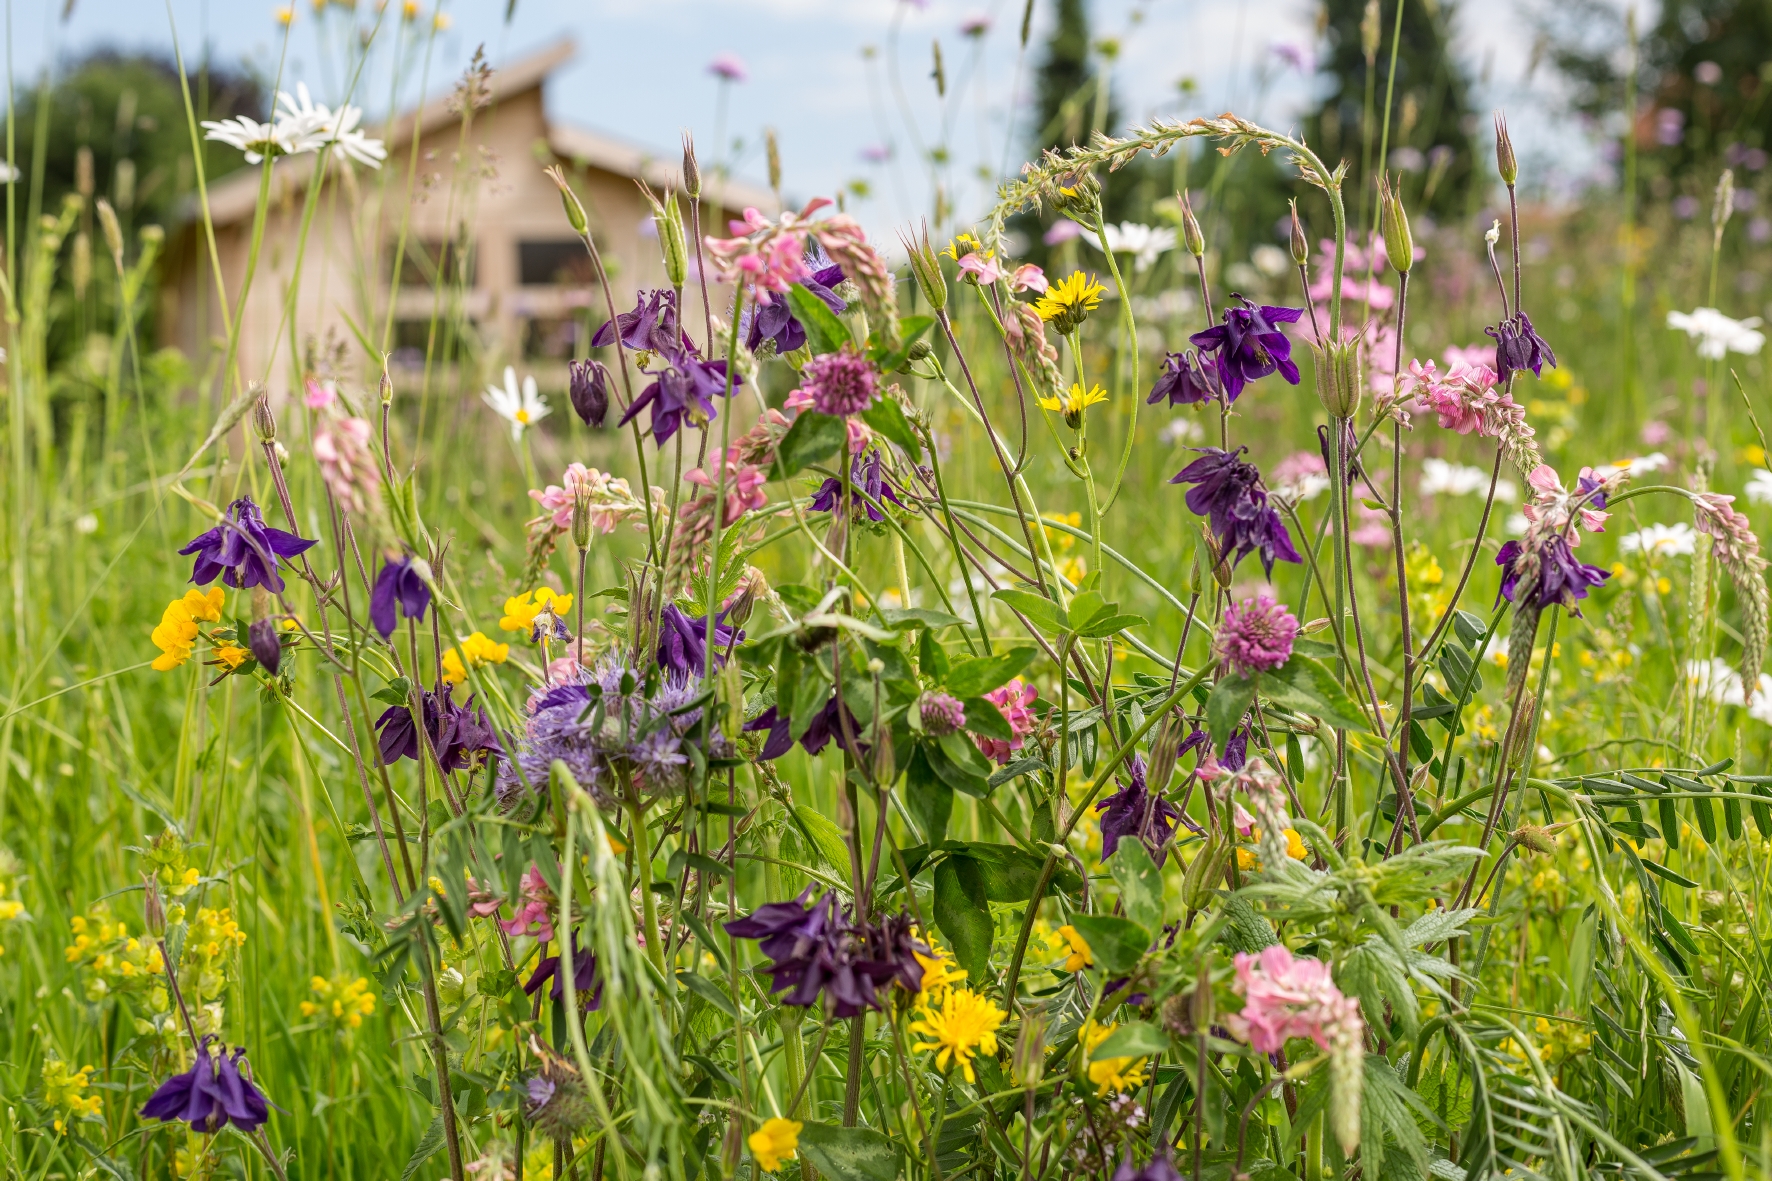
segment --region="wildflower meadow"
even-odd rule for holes
[[[470,264],[451,246],[420,281],[427,331],[397,343],[393,308],[412,288],[369,231],[347,262],[350,332],[318,331],[297,291],[316,212],[342,205],[405,250],[419,148],[399,146],[351,79],[394,38],[393,69],[412,68],[429,16],[363,4],[331,79],[280,77],[259,110],[219,114],[181,55],[171,84],[189,193],[164,227],[135,216],[135,165],[45,198],[46,97],[28,157],[9,107],[3,330],[6,612],[0,655],[0,1173],[15,1178],[936,1180],[1772,1177],[1772,760],[1765,528],[1772,527],[1772,378],[1751,296],[1772,260],[1764,151],[1725,143],[1649,184],[1669,119],[1626,126],[1619,175],[1572,198],[1543,189],[1498,111],[1457,166],[1404,144],[1417,109],[1394,95],[1403,9],[1372,0],[1359,19],[1368,76],[1360,125],[1328,131],[1203,110],[1114,127],[1103,82],[1070,102],[1077,133],[1019,148],[984,202],[890,223],[845,193],[801,194],[768,140],[768,208],[731,202],[725,148],[686,136],[664,172],[639,177],[655,283],[614,262],[610,216],[572,162],[467,152],[429,162],[424,201],[464,208],[486,186],[539,181],[569,262],[570,352],[556,372],[492,337]],[[173,230],[218,300],[195,353],[152,335]],[[259,179],[240,267],[224,267],[211,190],[236,170]],[[437,115],[466,142],[498,79],[478,54]],[[1030,47],[1030,19],[961,30]],[[254,284],[276,284],[271,322],[247,315]],[[726,55],[708,67],[723,89],[747,77]]]

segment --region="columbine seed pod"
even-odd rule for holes
[[[926,224],[922,230],[921,238],[901,238],[906,248],[911,269],[925,300],[938,312],[944,310],[948,300],[948,291],[945,278],[938,259],[930,243]]]
[[[1042,1010],[1028,1010],[1023,1018],[1012,1053],[1011,1084],[1024,1088],[1033,1088],[1039,1085],[1044,1076],[1046,1037],[1050,1022]]]
[[[1493,115],[1496,134],[1496,154],[1498,171],[1501,178],[1510,188],[1515,185],[1518,172],[1517,160],[1505,120],[1505,116],[1500,110]]]
[[[1203,256],[1205,249],[1205,242],[1201,228],[1191,208],[1191,202],[1187,191],[1177,193],[1182,209],[1183,231],[1185,244],[1189,252],[1197,259]]]
[[[1171,710],[1159,725],[1152,743],[1146,781],[1150,791],[1154,793],[1161,793],[1167,786],[1176,766],[1180,744],[1185,737],[1188,727],[1178,711]]]
[[[590,501],[588,488],[581,484],[575,490],[571,520],[571,533],[575,548],[582,552],[588,549],[590,537]]]
[[[688,260],[681,211],[674,192],[667,191],[662,201],[647,190],[646,196],[653,209],[653,219],[657,228],[667,278],[673,288],[681,288],[686,281]]]
[[[276,441],[277,429],[275,418],[267,395],[261,394],[253,404],[252,413],[253,424],[261,444],[269,445]]]
[[[582,205],[570,186],[561,168],[556,165],[544,171],[560,191],[565,214],[573,230],[583,236],[588,230],[588,218]]]
[[[1363,387],[1359,351],[1360,341],[1330,342],[1319,348],[1312,346],[1316,356],[1316,383],[1320,402],[1332,418],[1345,419],[1353,417],[1360,404]]]
[[[1307,266],[1309,259],[1309,243],[1294,199],[1290,202],[1291,222],[1290,253],[1296,266]]]
[[[701,194],[701,177],[692,134],[684,131],[682,138],[683,149],[682,166],[684,194],[692,201],[698,201]]]
[[[1390,263],[1399,274],[1408,274],[1413,262],[1413,240],[1410,226],[1399,188],[1392,188],[1386,176],[1379,177],[1379,199],[1382,233]]]

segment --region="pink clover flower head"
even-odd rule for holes
[[[748,80],[748,70],[742,60],[734,53],[724,52],[717,55],[709,62],[707,69],[709,73],[726,82],[742,82]]]
[[[313,439],[313,453],[325,482],[340,506],[352,512],[363,513],[377,494],[381,477],[370,446],[373,426],[362,418],[349,417],[336,419],[316,428]]]
[[[877,377],[871,363],[857,352],[845,349],[815,357],[802,368],[802,388],[811,394],[814,408],[820,413],[842,417],[861,413],[873,404],[877,391]]]
[[[324,409],[333,405],[337,399],[336,383],[330,380],[323,382],[311,376],[306,379],[304,401],[306,406],[311,409]]]
[[[741,462],[739,446],[735,445],[727,450],[724,463],[714,462],[711,473],[697,467],[685,473],[684,479],[718,494],[722,465],[725,469],[726,501],[722,526],[729,526],[746,512],[762,508],[767,502],[766,475],[758,466]]]
[[[1044,244],[1054,246],[1079,238],[1085,231],[1083,226],[1072,219],[1060,218],[1053,223],[1043,235]]]
[[[945,692],[929,691],[922,696],[919,707],[920,720],[926,732],[937,738],[957,732],[964,727],[966,720],[964,705],[960,700]]]
[[[1246,999],[1241,1013],[1225,1015],[1224,1022],[1233,1035],[1261,1053],[1278,1053],[1292,1038],[1307,1038],[1326,1051],[1363,1026],[1357,1000],[1344,996],[1334,982],[1329,964],[1311,957],[1296,957],[1281,943],[1266,947],[1259,955],[1236,954],[1233,989]]]
[[[988,286],[1008,278],[1000,263],[993,257],[972,250],[958,260],[959,271],[979,285]]]
[[[1227,607],[1219,628],[1216,644],[1220,660],[1244,676],[1280,668],[1290,658],[1299,626],[1296,618],[1283,606],[1267,595],[1263,594]]]
[[[1011,292],[1020,293],[1027,291],[1046,292],[1049,287],[1049,282],[1039,265],[1029,263],[1018,267],[1010,278]]]
[[[514,917],[499,924],[509,936],[533,936],[545,943],[554,939],[553,917],[557,912],[554,896],[533,862],[526,870],[522,878],[519,903],[514,909]]]
[[[1014,737],[1008,740],[973,735],[974,742],[985,755],[1000,764],[1008,764],[1014,751],[1022,749],[1025,736],[1032,731],[1036,720],[1031,707],[1039,694],[1035,685],[1024,683],[1018,676],[1003,686],[984,695],[984,699],[997,706],[1009,725]]]

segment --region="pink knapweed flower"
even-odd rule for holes
[[[1030,707],[1039,695],[1035,686],[1015,677],[1005,685],[984,695],[985,699],[998,707],[1011,729],[1013,736],[1009,741],[973,735],[974,742],[985,755],[1000,764],[1008,763],[1013,753],[1022,748],[1025,736],[1033,729],[1036,719]]]

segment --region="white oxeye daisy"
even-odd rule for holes
[[[523,431],[551,413],[551,407],[539,396],[534,376],[525,376],[520,392],[513,367],[506,366],[503,386],[490,385],[484,395],[485,402],[511,424],[513,440],[521,439]]]

